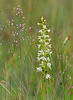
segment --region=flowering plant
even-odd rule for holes
[[[37,59],[39,63],[39,67],[37,67],[37,71],[43,72],[41,73],[46,75],[44,75],[46,79],[50,78],[51,77],[49,73],[48,75],[48,70],[51,70],[51,56],[52,52],[51,47],[52,47],[51,42],[50,44],[51,39],[49,35],[50,29],[47,29],[46,25],[45,24],[46,19],[45,21],[43,17],[41,19],[41,23],[38,23],[38,25],[39,25],[43,28],[39,31],[40,35],[41,36],[38,36],[39,43],[38,44],[38,55]]]
[[[38,54],[37,59],[39,63],[39,67],[37,67],[37,71],[42,73],[42,80],[43,94],[43,100],[45,100],[45,94],[46,90],[45,92],[46,88],[45,90],[46,86],[46,79],[52,78],[50,77],[52,76],[48,73],[51,69],[51,58],[52,52],[51,47],[52,49],[51,40],[51,39],[49,35],[49,32],[51,32],[49,28],[48,30],[45,24],[46,19],[45,21],[43,17],[41,18],[41,22],[37,24],[40,26],[41,26],[41,30],[39,30],[40,35],[38,37]]]

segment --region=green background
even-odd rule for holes
[[[37,23],[41,20],[39,19],[43,16],[46,20],[47,27],[51,29],[52,31],[50,35],[52,39],[52,49],[53,53],[52,58],[52,72],[51,70],[52,78],[48,81],[46,86],[47,90],[46,96],[46,100],[73,100],[73,87],[72,89],[73,81],[73,34],[73,0],[0,0],[0,100],[42,100],[42,94],[41,81],[41,77],[40,73],[37,73],[35,69],[38,67],[38,64],[36,60],[37,54],[37,37],[39,34],[38,32],[40,28],[37,25]],[[14,38],[13,38],[10,36],[9,35],[11,31],[11,27],[8,26],[8,21],[12,19],[12,16],[15,16],[15,9],[19,4],[21,8],[22,8],[25,19],[25,28],[23,33],[24,41],[20,41],[17,45],[12,42]],[[64,45],[64,41],[67,36],[70,36],[70,41],[69,39],[66,45]],[[17,20],[17,18],[15,18],[17,23],[21,23],[21,20]],[[3,30],[1,30],[2,28],[3,26]],[[14,44],[13,45],[13,46],[10,45]],[[64,71],[64,75],[63,73]]]

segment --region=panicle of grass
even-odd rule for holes
[[[24,34],[23,34],[25,31],[25,23],[24,18],[25,20],[22,9],[21,9],[19,5],[15,10],[15,14],[11,20],[9,21],[9,25],[11,30],[9,31],[11,31],[11,35],[13,39],[13,43],[17,45],[18,43],[24,41]]]

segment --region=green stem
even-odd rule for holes
[[[23,67],[22,54],[22,46],[20,42],[19,47],[20,59],[20,64],[21,70],[20,74],[21,72],[21,84],[20,82],[21,90],[21,100],[22,100],[22,80],[23,76],[22,78],[23,74],[22,76]]]
[[[43,92],[42,90],[43,94],[43,100],[46,100],[46,83],[45,79],[43,79],[42,84]]]

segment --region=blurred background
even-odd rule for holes
[[[38,65],[36,60],[37,54],[37,39],[39,28],[36,24],[41,20],[39,19],[43,16],[46,20],[47,27],[51,29],[52,31],[50,35],[52,39],[53,50],[52,61],[52,69],[51,73],[53,78],[49,81],[47,81],[47,89],[46,100],[73,100],[73,51],[73,0],[0,0],[0,100],[42,100],[41,78],[41,75],[35,70]],[[22,10],[22,14],[20,16],[16,16],[17,12],[16,8],[18,8],[19,6]],[[22,33],[21,31],[17,25],[21,24],[25,26],[22,29]],[[65,46],[64,43],[65,40],[69,40]],[[15,33],[16,32],[20,34],[18,35],[14,35],[13,32]]]

